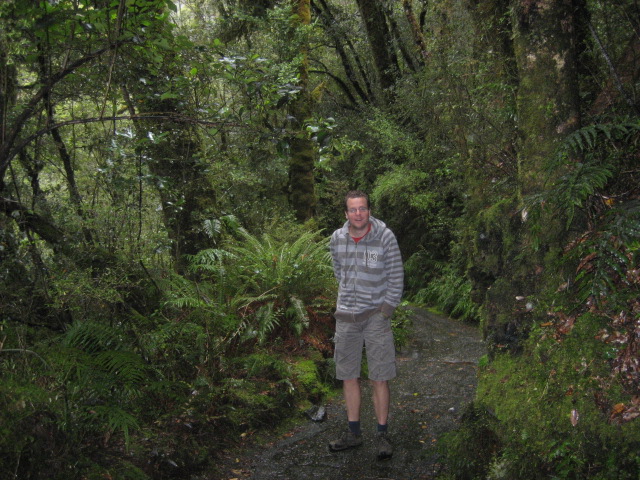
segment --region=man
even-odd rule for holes
[[[388,381],[396,376],[395,351],[390,319],[402,296],[404,275],[401,256],[396,238],[383,222],[371,216],[368,195],[360,191],[350,191],[345,198],[345,215],[347,220],[343,226],[332,234],[330,245],[335,276],[339,284],[336,313],[335,351],[336,377],[343,382],[343,390],[348,420],[348,428],[340,438],[329,443],[330,451],[341,451],[361,445],[360,412],[361,400],[360,377],[363,345],[367,355],[368,375],[372,386],[374,407],[377,423],[378,460],[392,457],[393,450],[387,434],[387,424],[390,402],[390,392]]]

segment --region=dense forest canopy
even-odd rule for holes
[[[161,478],[161,467],[146,460],[153,451],[190,472],[211,470],[222,433],[254,431],[290,409],[324,398],[331,385],[331,312],[335,287],[325,238],[344,221],[342,198],[354,187],[370,192],[374,211],[397,235],[405,262],[408,301],[435,306],[454,317],[479,324],[492,351],[480,370],[480,387],[463,429],[445,440],[452,478],[580,478],[637,478],[640,404],[638,239],[640,234],[639,100],[640,6],[636,0],[6,0],[0,3],[0,394],[0,473],[8,478],[100,478],[111,457],[121,459],[110,473],[118,478]],[[393,322],[399,342],[407,332],[407,314],[399,312]]]

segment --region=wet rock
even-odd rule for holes
[[[315,422],[321,422],[326,420],[326,408],[323,406],[319,406],[315,405],[305,411],[305,415],[311,420]]]

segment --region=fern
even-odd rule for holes
[[[309,326],[309,318],[303,301],[294,296],[289,296],[289,307],[287,310],[287,315],[291,320],[291,325],[293,329],[298,336]]]
[[[279,324],[279,320],[274,311],[274,303],[268,303],[261,306],[254,314],[256,330],[252,330],[256,336],[260,345],[264,344],[269,338],[270,335]]]
[[[306,232],[302,234],[293,242],[279,241],[266,234],[259,238],[244,231],[241,235],[243,242],[231,246],[229,252],[233,262],[228,266],[227,279],[235,286],[235,290],[243,293],[237,297],[242,300],[241,315],[251,314],[255,319],[247,321],[246,329],[255,329],[260,332],[259,341],[264,342],[266,333],[273,332],[273,328],[266,329],[265,325],[286,327],[299,336],[310,324],[305,307],[315,301],[317,297],[325,295],[333,287],[333,276],[327,243],[327,239],[318,240],[318,233]],[[268,304],[268,314],[265,309]]]
[[[447,264],[442,270],[440,275],[417,293],[415,299],[419,303],[434,304],[440,309],[454,317],[466,321],[476,320],[478,316],[478,306],[472,301],[471,297],[472,285],[468,278],[458,272],[454,265]]]
[[[565,155],[578,154],[596,148],[603,138],[609,141],[623,140],[627,140],[629,136],[640,132],[640,121],[622,121],[618,123],[598,124],[588,125],[569,134],[563,143],[558,157],[555,158],[558,160]]]
[[[100,421],[104,423],[110,432],[122,431],[125,442],[125,446],[128,452],[129,451],[130,445],[130,431],[139,429],[139,425],[136,418],[118,406],[114,405],[110,405],[106,406],[98,406],[92,407],[92,410]]]
[[[563,209],[566,215],[566,227],[568,228],[572,223],[575,216],[575,210],[584,206],[587,199],[599,189],[603,188],[613,175],[612,168],[608,165],[600,165],[579,163],[572,172],[560,178],[556,186],[550,193],[550,199]]]
[[[122,431],[128,445],[130,429],[138,427],[133,415],[124,410],[140,395],[148,377],[151,373],[143,359],[124,342],[125,335],[119,328],[97,322],[75,322],[61,339],[62,353],[62,367],[61,378],[65,385],[66,399],[65,405],[70,408],[70,412],[89,409],[100,414],[84,416],[87,425],[77,425],[68,420],[63,421],[66,427],[95,429],[106,423],[109,429]]]
[[[640,121],[623,119],[616,123],[588,125],[568,135],[559,148],[557,154],[550,159],[546,169],[548,179],[554,179],[547,190],[527,197],[524,202],[531,226],[531,230],[535,238],[544,228],[542,224],[545,211],[565,219],[565,228],[570,228],[574,221],[579,210],[589,214],[587,207],[591,198],[604,190],[611,181],[618,177],[616,162],[620,144],[630,143],[640,132]],[[571,158],[581,158],[582,162],[567,161]]]
[[[115,329],[106,323],[100,322],[83,322],[79,321],[73,323],[67,330],[62,339],[62,344],[68,347],[77,348],[86,352],[92,353],[116,347],[120,344],[120,333]]]
[[[169,279],[166,306],[181,309],[188,319],[198,324],[208,325],[207,331],[213,333],[212,344],[218,349],[237,341],[255,340],[262,345],[280,329],[286,329],[299,336],[309,324],[307,307],[317,304],[318,298],[326,297],[334,285],[327,238],[321,238],[319,232],[304,232],[291,242],[275,238],[266,234],[259,237],[238,228],[239,241],[232,241],[225,249],[208,249],[190,257],[190,270],[198,280],[188,279],[177,275]],[[236,321],[229,321],[234,316]]]
[[[241,230],[240,224],[237,218],[233,215],[225,215],[220,218],[208,219],[203,222],[203,229],[205,234],[216,243],[220,239],[225,231],[235,233]]]
[[[627,275],[638,268],[640,245],[640,204],[635,204],[613,209],[606,214],[597,230],[590,232],[574,244],[566,258],[566,261],[578,264],[573,282],[578,302],[584,304],[591,298],[598,302],[605,299],[612,305],[618,304],[623,305],[627,300],[628,295],[635,295],[633,287],[621,289],[619,285],[627,283]]]

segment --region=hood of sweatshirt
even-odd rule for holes
[[[379,238],[386,227],[386,225],[383,221],[376,218],[372,216],[369,217],[369,222],[371,226],[371,230],[365,235],[362,241],[368,238],[373,239]],[[347,219],[340,230],[341,236],[345,237],[345,238],[349,236],[349,222]]]

